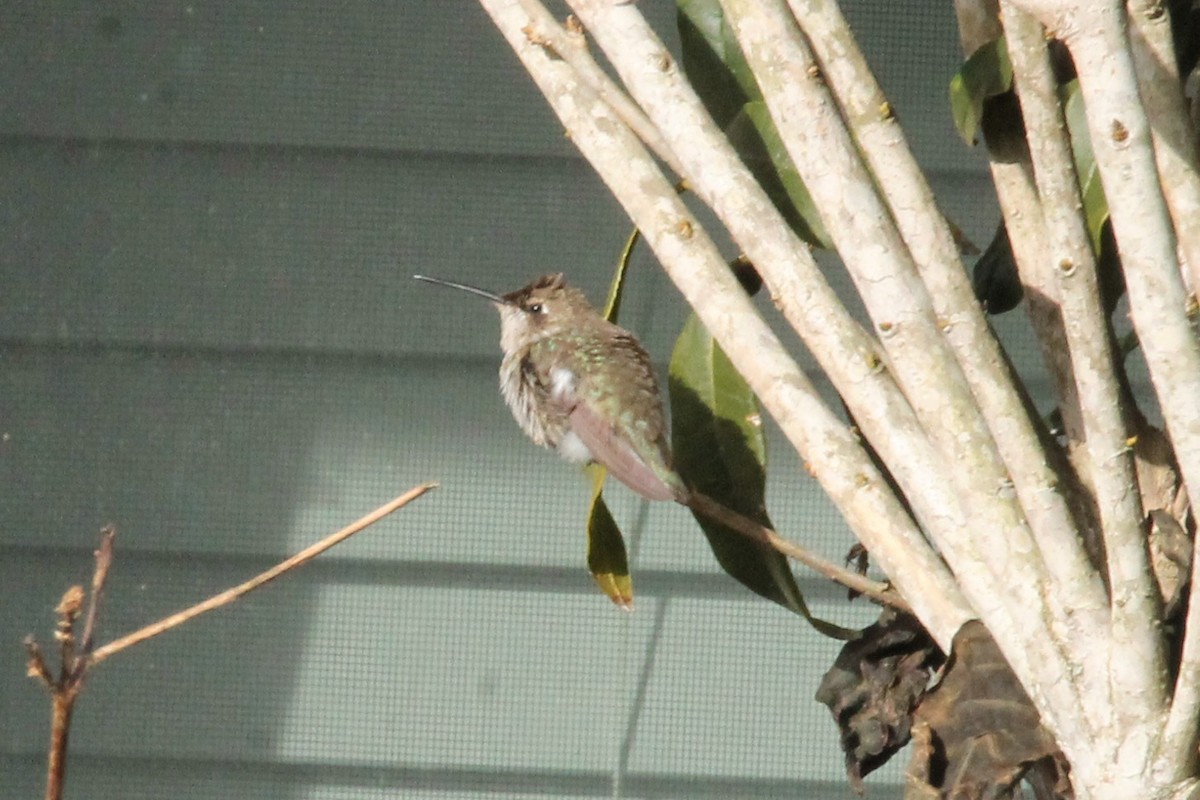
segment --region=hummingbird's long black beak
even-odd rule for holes
[[[496,294],[474,286],[446,280],[420,275],[413,275],[414,279],[426,282],[445,286],[465,291],[487,299],[492,302],[504,305],[514,305],[512,302],[501,296]]]

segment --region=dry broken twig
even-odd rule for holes
[[[57,676],[52,675],[41,649],[31,634],[24,642],[28,654],[27,674],[40,680],[52,694],[52,721],[45,797],[50,800],[61,797],[65,771],[65,760],[70,720],[75,702],[82,688],[90,660],[99,605],[112,561],[115,529],[110,525],[102,529],[99,546],[95,552],[95,566],[85,622],[78,649],[75,627],[83,608],[85,593],[81,586],[72,586],[65,592],[56,609],[58,620],[54,634],[60,649],[60,664]]]
[[[52,672],[40,647],[31,634],[24,641],[27,654],[27,675],[39,680],[50,692],[52,699],[52,720],[45,799],[58,800],[62,795],[70,721],[73,709],[90,667],[123,650],[174,628],[202,614],[230,604],[246,594],[296,568],[437,487],[436,483],[425,482],[255,577],[241,584],[93,650],[95,625],[113,555],[114,528],[109,526],[102,530],[100,544],[95,553],[95,566],[82,635],[77,637],[74,629],[84,607],[85,593],[81,586],[72,586],[65,592],[56,609],[58,620],[54,635],[60,649],[60,664],[57,675]]]
[[[312,559],[365,528],[409,503],[438,485],[434,483],[427,483],[416,487],[337,532],[312,545],[270,569],[239,585],[231,588],[193,606],[178,612],[111,642],[96,650],[90,662],[96,664],[126,648],[178,626],[195,617],[226,605]]]

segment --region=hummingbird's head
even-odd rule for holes
[[[596,314],[583,293],[566,283],[562,273],[541,276],[521,289],[506,294],[498,301],[493,301],[501,316],[501,348],[508,352],[546,337],[559,335],[573,325]]]
[[[413,278],[463,290],[490,300],[501,314],[501,347],[508,354],[543,338],[559,335],[572,327],[599,316],[581,291],[568,285],[561,272],[540,277],[521,289],[501,296],[474,286],[417,275]]]

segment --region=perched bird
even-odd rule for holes
[[[673,467],[662,401],[648,355],[631,333],[604,318],[578,289],[568,285],[561,274],[544,275],[522,288],[501,296],[473,286],[417,275],[416,279],[466,291],[490,300],[500,313],[502,359],[499,378],[502,395],[521,428],[534,443],[555,450],[566,459],[580,463],[596,462],[606,467],[611,475],[646,499],[687,502],[689,491]]]

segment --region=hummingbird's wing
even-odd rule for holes
[[[677,489],[670,486],[637,454],[624,437],[600,414],[586,402],[577,402],[569,413],[570,429],[589,450],[594,460],[606,467],[612,476],[645,498],[652,500],[676,500]]]
[[[686,492],[682,482],[672,468],[661,401],[648,356],[632,335],[614,325],[605,336],[581,342],[572,355],[551,374],[552,395],[568,413],[569,429],[589,451],[593,460],[605,466],[614,477],[648,500],[680,500]],[[604,369],[595,369],[598,362]]]

